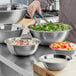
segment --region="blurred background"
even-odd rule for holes
[[[54,16],[58,16],[59,15],[60,5],[60,1],[59,0],[55,0],[53,4],[51,5],[53,6],[49,6],[47,10],[42,9],[44,10],[42,10],[44,16],[46,17],[51,16],[49,17]],[[13,3],[19,3],[27,5],[27,6],[31,3],[32,3],[33,0],[12,0]],[[10,0],[0,0],[0,4],[10,3]],[[27,13],[26,16],[28,16]]]

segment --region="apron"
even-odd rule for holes
[[[69,34],[66,40],[73,41],[71,42],[76,42],[76,0],[60,0],[60,20],[59,18],[60,22],[65,22],[63,23],[70,24],[72,27],[72,29]]]

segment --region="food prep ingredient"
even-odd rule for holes
[[[62,31],[71,29],[71,28],[68,24],[58,23],[53,23],[55,24],[49,23],[43,23],[45,24],[41,24],[34,26],[33,24],[32,28],[33,30],[42,31]]]
[[[45,60],[46,62],[53,63],[62,63],[66,61],[66,59],[62,58],[49,58]]]
[[[65,42],[57,42],[50,45],[52,49],[56,49],[65,50],[70,50],[68,51],[72,50],[75,50],[76,46],[76,45],[70,42],[69,42],[63,41]]]
[[[33,45],[37,44],[37,41],[29,39],[19,39],[15,40],[9,41],[10,45],[14,45],[21,46],[29,45]]]

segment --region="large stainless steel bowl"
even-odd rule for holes
[[[10,25],[5,26],[7,27],[3,26],[0,26],[0,43],[4,43],[4,40],[12,37],[17,37],[21,36],[23,28],[24,28],[21,24],[21,26],[17,24],[13,24],[11,28],[9,28]]]
[[[27,6],[22,4],[11,4],[13,5],[7,4],[2,4],[4,5],[0,5],[0,23],[3,24],[14,24],[18,22],[23,18],[25,13],[26,13],[26,10]]]
[[[31,55],[35,53],[36,52],[40,42],[40,40],[35,38],[30,39],[36,41],[36,44],[32,45],[12,45],[9,43],[13,40],[18,40],[25,39],[27,38],[14,37],[16,38],[10,38],[6,40],[5,39],[5,43],[6,43],[9,50],[11,54],[24,56]],[[28,38],[27,40],[29,40]]]
[[[37,31],[32,29],[31,26],[29,26],[30,32],[32,36],[33,37],[37,38],[41,40],[41,44],[44,45],[49,45],[51,43],[63,41],[66,39],[69,33],[69,32],[71,29],[63,31],[56,31],[52,32],[42,31]]]

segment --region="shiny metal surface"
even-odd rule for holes
[[[75,54],[75,50],[70,51],[66,50],[60,50],[52,49],[58,54],[62,54],[72,56]]]
[[[32,30],[30,27],[30,32],[32,36],[33,37],[37,38],[41,40],[41,44],[44,45],[49,45],[51,43],[63,41],[67,38],[68,35],[70,30],[58,32],[45,32]]]
[[[71,60],[71,57],[66,55],[54,54],[47,54],[49,55],[44,55],[39,58],[40,61],[44,63],[45,67],[51,70],[55,70],[55,71],[64,69],[66,66],[69,60]],[[51,59],[52,58],[57,58],[64,59],[66,60],[60,63],[58,63],[46,62],[47,59]]]
[[[12,28],[12,24],[0,24],[0,30],[11,30]]]
[[[0,55],[3,56],[6,60],[8,60],[16,65],[15,66],[12,66],[12,64],[9,63],[9,64],[7,64],[7,67],[6,67],[6,64],[5,63],[3,65],[5,65],[4,67],[1,66],[2,69],[4,69],[2,71],[4,71],[4,72],[2,72],[3,75],[10,76],[12,74],[13,75],[13,73],[14,73],[14,76],[19,76],[19,75],[15,75],[15,72],[13,72],[12,68],[9,67],[10,64],[12,67],[15,67],[17,65],[18,66],[25,71],[24,73],[26,74],[24,76],[34,76],[34,73],[33,73],[33,64],[36,63],[37,61],[39,61],[39,57],[46,54],[52,54],[52,53],[55,53],[55,51],[50,50],[50,48],[48,46],[39,46],[39,47],[34,55],[31,55],[31,56],[15,56],[15,55],[11,55],[11,53],[9,51],[6,45],[3,44],[0,44]],[[11,69],[11,74],[9,72],[8,70],[10,70]],[[22,73],[20,72],[20,74]],[[22,51],[22,50],[21,50]],[[8,68],[7,68],[8,67]],[[6,68],[7,68],[7,69]],[[5,70],[6,69],[6,70]]]
[[[23,28],[23,27],[19,25],[19,26],[15,24],[13,24],[11,28],[11,30],[9,27],[10,30],[8,30],[8,29],[9,25],[6,29],[4,25],[4,27],[2,26],[0,26],[1,27],[0,30],[0,43],[4,43],[4,40],[12,37],[17,37],[21,36]]]
[[[11,46],[10,41],[20,39],[21,41],[22,38],[17,37],[19,38],[10,38],[6,40],[5,39],[5,43],[6,43],[8,48],[11,53],[11,54],[24,56],[30,55],[34,54],[37,50],[40,43],[40,40],[39,40],[35,38],[30,39],[33,40],[37,42],[35,45],[22,45],[24,46],[20,45],[22,46],[12,45]],[[25,39],[27,38],[23,38],[24,39]],[[28,40],[29,40],[29,39],[28,38]]]
[[[74,49],[73,50],[69,50],[59,49],[53,49],[50,45],[50,48],[56,52],[57,54],[61,54],[68,55],[72,57],[75,53],[76,51],[76,47],[75,49],[76,44],[71,42],[71,45],[75,46],[73,47]],[[51,43],[51,45],[52,45],[52,44]]]
[[[3,24],[13,24],[18,22],[23,18],[25,13],[26,13],[26,10],[27,6],[22,4],[12,4],[11,9],[10,8],[10,4],[3,4],[5,5],[0,5],[0,23]]]
[[[22,75],[12,69],[8,67],[8,66],[3,63],[0,62],[1,66],[0,65],[1,69],[1,74],[0,75],[3,76],[20,76]]]

